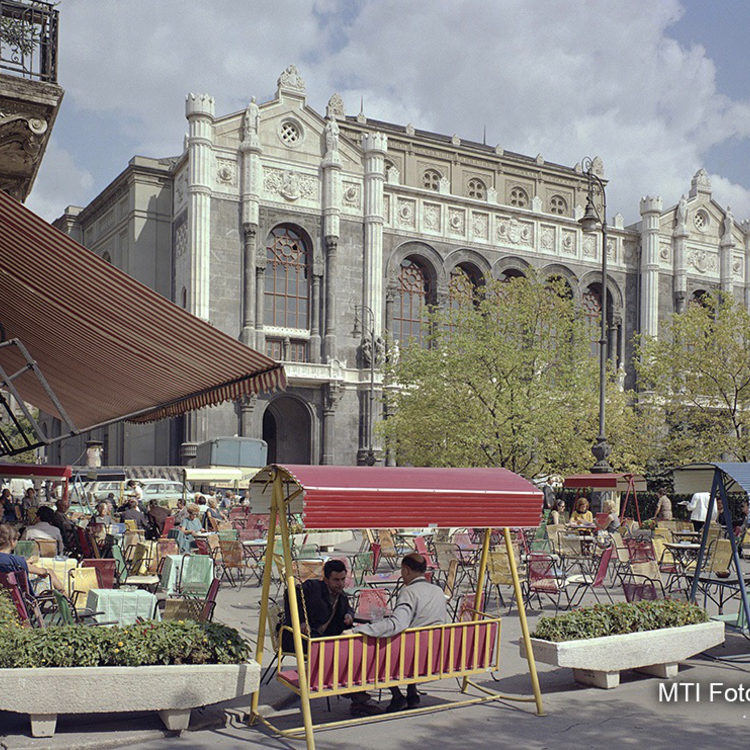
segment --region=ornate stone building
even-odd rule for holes
[[[157,160],[137,157],[87,208],[69,208],[56,224],[95,251],[200,317],[285,363],[290,388],[285,392],[232,406],[204,410],[167,425],[111,427],[105,439],[105,462],[113,464],[163,464],[190,461],[198,442],[215,436],[236,434],[267,439],[271,461],[354,464],[365,462],[372,447],[379,462],[383,453],[371,441],[371,423],[380,418],[378,358],[387,332],[397,340],[421,336],[420,312],[427,304],[448,304],[453,292],[488,277],[511,278],[534,268],[543,275],[562,277],[594,322],[601,305],[601,234],[584,235],[578,223],[586,200],[587,180],[579,165],[569,167],[450,136],[346,114],[343,101],[334,93],[323,117],[306,104],[304,81],[293,65],[281,74],[275,99],[261,104],[251,100],[244,111],[217,116],[211,96],[189,94],[185,104],[189,131],[180,157]],[[659,197],[641,200],[641,223],[625,228],[620,214],[610,220],[608,296],[610,353],[631,385],[632,335],[640,331],[657,334],[659,320],[704,291],[719,287],[740,292],[750,304],[750,233],[713,201],[704,171],[695,176],[689,195],[665,212]],[[82,446],[64,443],[49,460],[74,461]]]

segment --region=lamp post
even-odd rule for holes
[[[601,300],[601,324],[599,382],[599,432],[592,449],[596,462],[592,469],[592,473],[607,473],[613,471],[608,459],[610,448],[605,435],[606,371],[608,344],[607,297],[608,280],[607,267],[608,259],[606,211],[606,196],[604,184],[595,171],[593,160],[587,157],[582,162],[584,174],[588,183],[587,201],[584,214],[579,223],[585,233],[595,232],[600,224],[602,237]],[[601,196],[601,214],[597,209],[593,199],[596,190]]]
[[[377,461],[373,443],[375,384],[375,366],[377,355],[377,339],[375,329],[375,316],[371,308],[366,305],[355,305],[355,320],[352,335],[361,338],[363,354],[366,350],[365,344],[369,344],[369,359],[370,377],[369,394],[368,398],[369,404],[366,425],[367,451],[364,463],[368,466],[374,466]]]

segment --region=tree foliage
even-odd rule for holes
[[[661,457],[664,462],[674,465],[695,461],[729,460],[750,461],[750,313],[728,293],[716,293],[705,296],[701,302],[689,305],[683,313],[672,316],[663,326],[658,339],[642,337],[639,343],[636,364],[641,385],[647,396],[644,400],[651,411],[658,415],[662,433]]]
[[[527,476],[548,473],[586,470],[594,463],[590,449],[597,431],[598,397],[598,364],[591,351],[591,326],[570,296],[563,280],[545,282],[533,276],[504,283],[490,281],[479,297],[430,312],[427,319],[431,332],[427,347],[402,346],[398,359],[388,365],[386,396],[389,417],[382,426],[388,444],[396,453],[398,462],[426,466],[502,466]],[[614,417],[630,429],[633,421],[628,398],[614,386]],[[639,463],[623,447],[628,441],[614,447],[613,457],[627,457],[629,465]]]

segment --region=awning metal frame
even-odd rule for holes
[[[5,409],[11,422],[18,432],[24,444],[20,447],[15,445],[7,432],[0,427],[0,456],[12,456],[47,445],[51,442],[44,433],[25,402],[18,392],[13,381],[25,374],[30,372],[36,377],[47,395],[55,406],[68,429],[68,433],[64,437],[80,433],[68,416],[62,405],[37,364],[20,339],[14,338],[0,342],[0,349],[16,346],[26,364],[14,373],[9,375],[0,363],[0,388],[8,391],[17,402],[21,411],[31,426],[36,443],[32,441],[4,396],[0,392],[0,406]]]

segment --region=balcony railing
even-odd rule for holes
[[[0,0],[0,69],[26,78],[53,83],[57,83],[58,21],[58,12],[51,3],[34,0]]]

